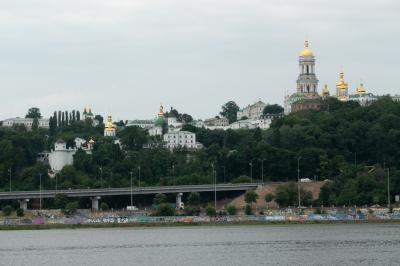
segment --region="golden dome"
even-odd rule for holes
[[[95,141],[91,138],[89,141],[89,144],[93,145],[94,143],[95,145]]]
[[[330,96],[330,94],[329,89],[327,84],[325,84],[323,89],[322,92],[322,96],[325,97]]]
[[[162,104],[161,103],[159,111],[158,116],[159,117],[163,118],[165,114],[163,110],[163,108],[164,108]]]
[[[106,122],[105,129],[107,131],[112,131],[114,130],[114,126],[112,122],[112,116],[110,115],[108,115],[107,124]]]
[[[304,47],[301,53],[300,54],[301,57],[309,57],[314,56],[312,51],[309,48],[309,42],[306,40],[304,44]]]
[[[364,87],[363,83],[362,83],[357,87],[356,92],[359,94],[365,94],[366,93],[366,89]]]
[[[339,80],[336,85],[337,89],[346,90],[348,89],[348,85],[346,81],[344,79],[344,75],[343,70],[340,74],[340,76]]]

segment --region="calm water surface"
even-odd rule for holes
[[[59,266],[72,265],[76,266],[81,265],[400,265],[400,225],[366,224],[362,225],[310,225],[213,227],[144,228],[98,229],[27,231],[0,231],[0,265],[55,265]]]

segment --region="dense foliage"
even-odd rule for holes
[[[385,194],[387,170],[390,166],[391,190],[392,197],[400,191],[400,142],[400,103],[393,102],[389,97],[384,97],[367,107],[361,107],[355,102],[342,103],[333,98],[325,100],[321,111],[310,110],[299,112],[274,120],[269,130],[207,130],[203,128],[196,128],[188,124],[183,129],[197,133],[197,140],[204,144],[204,149],[193,152],[182,150],[170,151],[156,144],[158,140],[149,136],[145,130],[136,127],[118,128],[118,135],[122,145],[115,144],[113,140],[102,136],[104,125],[101,117],[97,117],[100,123],[95,127],[91,119],[81,120],[75,112],[66,114],[63,124],[62,112],[56,113],[52,119],[54,124],[50,131],[41,129],[29,131],[22,127],[15,127],[10,129],[0,128],[0,189],[7,191],[9,187],[9,177],[12,177],[12,190],[31,190],[38,189],[41,175],[43,188],[54,189],[57,183],[58,188],[116,187],[129,186],[132,174],[135,186],[195,184],[211,183],[213,170],[217,172],[217,182],[233,182],[239,179],[248,181],[262,179],[262,168],[265,181],[297,181],[297,169],[299,165],[300,177],[315,180],[331,180],[321,191],[320,204],[382,204],[386,202]],[[83,151],[78,151],[74,158],[74,164],[66,167],[53,179],[48,176],[48,166],[38,163],[36,159],[37,154],[45,150],[50,150],[58,138],[64,139],[71,147],[75,136],[87,139],[93,138],[96,142],[92,154],[87,154]],[[232,104],[224,106],[224,115],[233,120],[232,110],[238,109]]]

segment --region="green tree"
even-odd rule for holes
[[[274,199],[274,195],[270,193],[269,193],[265,195],[264,199],[267,204],[267,208],[268,206],[268,204]]]
[[[78,209],[79,205],[80,204],[76,201],[72,201],[74,202],[68,202],[70,203],[66,204],[65,209],[63,211],[64,214],[68,215],[72,215],[76,213]]]
[[[230,101],[228,102],[222,106],[222,111],[220,112],[220,116],[221,115],[229,120],[229,123],[233,123],[233,122],[237,121],[237,113],[239,110],[239,108],[237,104],[233,101]]]
[[[277,104],[271,104],[273,105],[268,105],[264,107],[263,114],[266,115],[270,115],[283,114],[284,110],[285,109],[281,106]]]
[[[32,119],[36,118],[38,119],[42,118],[42,116],[40,112],[40,109],[36,107],[33,107],[29,109],[25,117],[26,118],[34,118]]]
[[[100,209],[103,211],[108,211],[109,209],[109,207],[107,203],[106,202],[102,202],[100,205]]]
[[[175,210],[170,205],[166,203],[163,203],[159,205],[155,214],[158,216],[174,216],[175,214]]]
[[[55,208],[60,209],[65,209],[68,202],[68,197],[64,194],[56,194],[54,198],[54,204]]]
[[[206,208],[205,213],[206,211],[206,215],[210,216],[214,216],[216,215],[216,211],[214,207],[213,206],[209,204]]]
[[[165,194],[159,193],[160,194],[156,194],[153,201],[155,203],[153,204],[160,205],[166,203],[167,203],[167,198]]]
[[[236,215],[237,213],[237,209],[234,205],[231,205],[227,206],[227,211],[229,215]]]
[[[13,210],[12,206],[8,205],[7,205],[3,207],[2,210],[4,216],[10,216],[13,211]]]
[[[191,192],[188,197],[187,204],[191,206],[198,206],[200,203],[200,194],[197,192]]]
[[[252,209],[252,207],[248,204],[246,204],[245,210],[245,214],[248,215],[252,215],[253,214]]]
[[[250,205],[253,203],[256,203],[258,198],[259,198],[259,196],[254,190],[250,190],[246,192],[244,196],[245,200],[246,203]]]
[[[19,217],[23,217],[24,215],[24,210],[22,208],[18,208],[16,211],[17,216]]]

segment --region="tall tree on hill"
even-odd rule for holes
[[[54,111],[53,116],[53,123],[55,123],[55,127],[57,127],[58,123],[57,117],[57,113],[58,112]]]
[[[65,125],[67,128],[69,123],[68,122],[69,120],[68,111],[65,111]]]
[[[78,109],[76,112],[76,121],[80,121],[80,112]]]
[[[42,116],[40,112],[40,109],[36,107],[33,107],[29,109],[27,114],[26,114],[25,118],[38,118],[38,119],[42,118]]]
[[[229,123],[233,123],[233,122],[237,121],[237,113],[239,110],[239,108],[237,104],[233,101],[230,101],[228,102],[222,106],[222,111],[220,112],[220,116],[221,115],[229,120]]]
[[[64,128],[65,126],[65,113],[60,111],[61,113],[61,119],[62,123],[61,121],[62,126],[60,127]]]
[[[58,112],[58,127],[62,127],[62,115],[60,109]]]
[[[76,111],[74,110],[72,110],[72,122],[73,124],[76,120]]]

